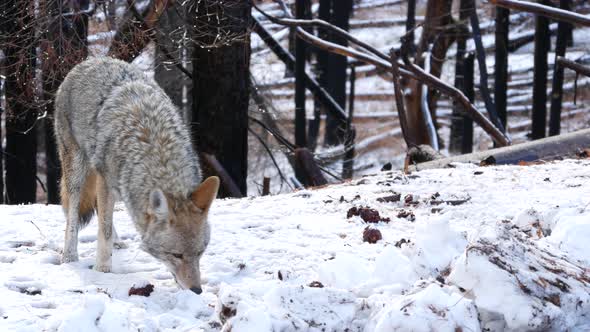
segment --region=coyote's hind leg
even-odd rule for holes
[[[94,173],[89,171],[83,156],[75,151],[68,151],[60,154],[62,165],[61,192],[62,205],[65,213],[67,222],[65,232],[65,239],[62,260],[63,263],[73,262],[78,260],[78,233],[79,229],[86,225],[92,216],[95,204],[95,199],[96,195],[95,190],[96,177]]]

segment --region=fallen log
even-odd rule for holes
[[[561,135],[515,145],[446,158],[424,163],[412,165],[408,168],[409,172],[430,169],[452,167],[451,163],[465,163],[480,164],[483,160],[493,164],[502,165],[517,164],[522,161],[527,162],[541,160],[549,160],[561,157],[575,155],[577,151],[590,147],[590,129],[583,130]]]
[[[372,9],[386,7],[394,5],[397,5],[403,2],[403,0],[377,0],[379,1],[363,2],[354,5],[354,10]]]
[[[568,23],[585,26],[590,26],[590,16],[577,13],[536,3],[526,1],[512,0],[490,0],[490,3],[494,4],[494,5],[510,9],[524,11],[543,16],[552,19]]]
[[[393,18],[389,19],[380,19],[358,20],[350,20],[350,29],[373,28],[389,28],[395,26],[400,26],[406,24],[406,18]],[[423,15],[416,18],[417,23],[423,23],[424,19]]]

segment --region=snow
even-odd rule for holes
[[[589,171],[590,160],[568,160],[540,165],[484,167],[460,164],[447,169],[427,170],[408,175],[397,172],[385,172],[320,189],[256,198],[216,200],[211,213],[212,240],[201,262],[203,293],[199,295],[178,288],[166,267],[138,248],[140,240],[123,205],[117,204],[114,217],[117,231],[129,248],[114,250],[113,273],[99,273],[90,268],[94,264],[97,230],[95,221],[80,233],[79,263],[59,264],[65,224],[61,206],[0,206],[0,331],[229,331],[460,331],[586,330],[590,329],[590,249]],[[348,209],[368,205],[392,221],[370,224],[381,232],[383,239],[374,244],[362,242],[362,232],[368,225],[358,216],[347,218]],[[127,294],[129,289],[151,283],[155,291],[148,297]],[[401,194],[401,202],[377,201],[393,192]],[[402,209],[415,213],[415,222],[398,214]],[[407,194],[413,195],[413,203],[404,203]]]

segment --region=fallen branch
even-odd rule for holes
[[[354,7],[355,10],[368,9],[372,9],[386,7],[394,5],[397,5],[403,2],[403,0],[381,0],[379,1],[364,2],[357,4],[355,4]]]
[[[491,120],[498,129],[504,133],[506,132],[497,112],[495,104],[491,96],[488,85],[488,75],[487,70],[485,49],[484,49],[482,40],[481,31],[479,25],[479,20],[474,1],[472,1],[473,7],[470,14],[470,23],[471,23],[473,39],[476,47],[476,51],[480,74],[480,91],[483,97],[486,109]]]
[[[294,19],[292,14],[286,4],[281,0],[274,0],[279,3],[288,18],[277,18],[267,14],[254,4],[252,6],[260,12],[272,22],[278,24],[296,28],[300,37],[302,32],[312,37],[316,37],[304,31],[301,27],[321,27],[329,30],[334,34],[347,40],[376,55],[385,61],[389,61],[389,57],[383,52],[351,35],[345,30],[329,23],[323,20],[317,19],[306,20],[302,19]]]
[[[272,152],[268,146],[264,141],[254,130],[249,127],[248,129],[251,134],[255,137],[264,148],[266,151],[278,172],[280,177],[284,181],[290,186],[292,190],[294,189],[289,182],[282,172]],[[270,179],[267,181],[270,182]]]
[[[276,23],[297,27],[297,32],[300,37],[311,44],[331,52],[356,59],[376,66],[389,72],[392,70],[390,60],[384,53],[350,35],[345,31],[336,27],[322,20],[311,20],[279,19],[264,13],[256,4],[252,4],[255,8],[270,20]],[[430,87],[441,91],[447,94],[464,106],[467,113],[475,121],[496,141],[499,146],[510,145],[510,140],[490,122],[491,121],[481,114],[469,100],[465,97],[461,91],[424,71],[410,62],[404,65],[400,64],[399,74],[408,78],[422,81]],[[329,29],[377,56],[375,57],[354,49],[328,42],[308,33],[299,26],[315,26],[316,24]],[[281,4],[287,16],[293,17],[282,0],[276,0]]]
[[[395,18],[391,19],[380,19],[358,20],[350,20],[350,29],[371,28],[388,28],[394,26],[398,26],[405,25],[406,21],[406,18]],[[417,17],[415,19],[421,23],[424,19],[424,17]]]
[[[261,121],[251,116],[248,116],[249,120],[259,125],[260,126],[269,133],[276,139],[278,143],[286,148],[290,151],[293,152],[295,149],[295,145],[287,140],[285,137],[265,124]]]
[[[274,39],[270,33],[265,29],[256,17],[252,16],[253,25],[253,29],[277,56],[288,67],[294,68],[295,62],[294,56]],[[337,117],[341,119],[346,119],[346,114],[339,105],[324,88],[323,89],[317,81],[306,73],[304,76],[306,86],[320,101],[324,106],[325,104],[327,110],[333,113]]]
[[[433,76],[426,72],[420,67],[414,64],[406,57],[403,58],[406,66],[417,78],[419,80],[430,86],[435,88],[448,95],[453,99],[462,105],[467,115],[482,127],[492,138],[499,146],[506,146],[511,144],[510,139],[506,136],[481,113],[474,106],[460,90],[445,83],[438,78]]]
[[[391,60],[391,72],[393,77],[394,91],[397,111],[398,113],[400,125],[404,139],[408,148],[418,145],[411,138],[409,135],[406,113],[403,94],[401,87],[399,78],[400,76],[398,62],[397,57],[393,48],[390,52]]]
[[[585,66],[578,63],[574,61],[568,59],[561,56],[558,56],[556,59],[558,66],[563,66],[561,67],[567,68],[585,76],[590,77],[590,67]]]
[[[547,17],[556,20],[568,23],[586,26],[590,26],[590,16],[581,14],[532,2],[515,0],[489,0],[490,3],[500,7],[528,12]]]

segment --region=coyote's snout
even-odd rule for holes
[[[112,222],[114,202],[119,198],[123,201],[142,239],[141,248],[165,264],[172,273],[180,286],[201,293],[199,261],[209,242],[210,230],[207,220],[208,213],[219,187],[219,179],[213,176],[202,183],[197,158],[193,150],[189,133],[179,112],[156,82],[131,64],[109,58],[91,58],[75,67],[65,78],[56,95],[55,130],[59,154],[62,165],[61,192],[62,203],[67,221],[63,257],[63,262],[78,261],[77,245],[79,229],[88,223],[94,211],[98,212],[99,227],[95,270],[110,272],[113,243],[118,241]]]

